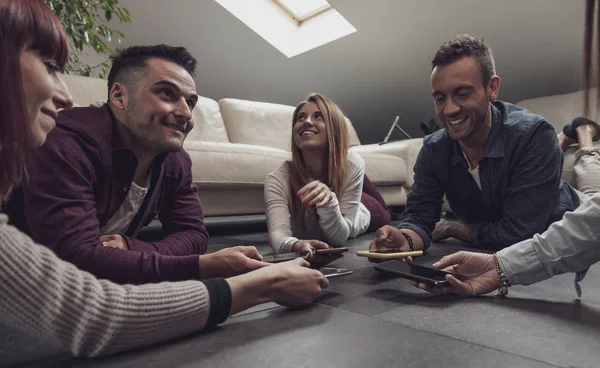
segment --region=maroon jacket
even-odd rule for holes
[[[132,151],[124,147],[117,133],[116,122],[108,106],[76,108],[60,113],[56,128],[48,136],[46,143],[37,150],[28,169],[29,176],[22,189],[22,196],[16,196],[7,207],[10,216],[17,226],[29,232],[35,241],[54,250],[58,256],[99,277],[123,284],[199,279],[198,255],[205,253],[209,236],[205,228],[202,207],[191,175],[191,160],[184,150],[159,155],[153,163],[151,186],[140,209],[123,236],[129,246],[129,251],[103,246],[99,240],[100,230],[118,209],[128,193],[138,161]],[[158,215],[167,236],[161,241],[149,243],[134,239],[140,230]]]

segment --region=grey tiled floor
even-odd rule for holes
[[[466,299],[453,296],[434,296],[414,288],[405,280],[376,272],[368,261],[355,255],[356,250],[367,248],[374,234],[368,234],[347,243],[350,251],[332,265],[354,269],[353,275],[330,279],[330,287],[324,290],[310,309],[293,311],[270,302],[233,316],[215,331],[200,333],[158,346],[93,361],[70,361],[71,366],[97,366],[122,367],[136,366],[169,367],[386,367],[391,366],[414,367],[600,367],[600,267],[592,267],[582,284],[584,296],[578,301],[573,288],[573,275],[562,275],[535,285],[511,287],[508,299],[500,299],[490,295]],[[256,245],[262,254],[271,254],[266,233],[211,237],[209,252],[233,245]],[[430,264],[444,255],[463,248],[464,244],[450,242],[446,244],[434,244],[426,255],[417,259],[417,263]]]

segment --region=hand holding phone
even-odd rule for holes
[[[375,265],[374,269],[382,272],[394,274],[404,278],[437,287],[447,285],[446,275],[452,275],[451,273],[411,263],[407,263],[395,261],[390,261]]]

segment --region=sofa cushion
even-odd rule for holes
[[[566,94],[549,96],[524,100],[517,103],[520,106],[530,111],[543,116],[555,129],[557,133],[561,131],[564,126],[571,123],[574,118],[582,116],[586,116],[583,112],[584,90]],[[590,103],[590,114],[586,115],[593,120],[598,121],[596,103]],[[596,101],[596,89],[590,89],[590,101]]]
[[[282,150],[245,144],[235,144],[219,142],[193,141],[185,141],[184,148],[191,158],[193,163],[192,170],[194,183],[199,186],[263,186],[265,178],[269,173],[276,169],[286,160],[292,159],[290,152]],[[402,185],[407,179],[406,165],[403,159],[392,155],[367,152],[359,152],[360,156],[365,160],[366,173],[376,186],[384,186]]]
[[[356,132],[356,131],[353,126],[351,120],[346,117],[346,121],[348,129],[350,147],[357,146],[361,145],[361,143]]]
[[[360,152],[359,150],[358,154],[364,159],[365,163],[366,174],[373,183],[377,186],[391,186],[404,184],[408,180],[407,171],[407,166],[405,162],[402,158],[393,155],[369,152]]]
[[[218,102],[207,97],[199,96],[199,99],[192,112],[193,119],[195,124],[193,129],[188,135],[187,140],[194,141],[192,140],[222,142],[229,142],[229,140]]]
[[[191,141],[186,140],[184,148],[191,158],[192,164],[193,181],[200,187],[213,186],[263,186],[265,177],[272,171],[279,167],[284,161],[291,158],[290,152],[272,148],[250,145],[219,142]]]
[[[218,101],[230,141],[232,143],[238,143],[256,145],[290,151],[290,144],[292,124],[292,118],[294,107],[290,106],[270,103],[225,98]]]
[[[251,144],[280,149],[290,151],[293,112],[295,108],[293,106],[228,98],[219,100],[220,108],[230,141],[233,143]],[[350,120],[346,118],[346,122],[349,130],[350,146],[360,145],[360,142]]]
[[[61,76],[73,98],[75,106],[88,106],[96,103],[100,101],[103,103],[107,101],[108,89],[107,84],[107,80],[103,79],[75,75],[63,74]]]

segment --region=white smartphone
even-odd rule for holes
[[[348,275],[353,273],[353,271],[348,269],[342,268],[327,267],[323,267],[319,269],[323,274],[326,278],[336,277],[339,276]]]

